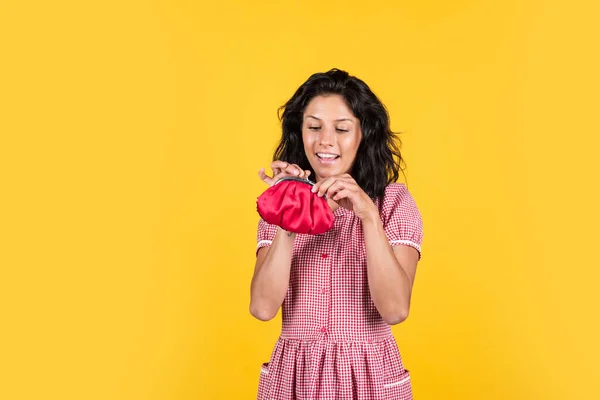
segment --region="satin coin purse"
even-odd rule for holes
[[[259,214],[267,223],[278,226],[287,231],[298,233],[315,235],[325,233],[334,227],[334,216],[325,198],[319,196],[311,191],[314,183],[307,179],[296,177],[285,177],[280,179],[257,198],[257,210]]]

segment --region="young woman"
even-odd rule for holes
[[[421,216],[406,186],[397,183],[402,159],[385,107],[363,81],[340,70],[333,70],[312,75],[282,108],[282,136],[271,166],[274,176],[268,176],[262,168],[259,177],[270,186],[286,175],[308,177],[316,183],[312,191],[326,197],[335,217],[334,228],[323,235],[306,235],[287,232],[260,219],[258,227],[257,258],[252,282],[250,312],[257,318],[265,321],[273,319],[282,306],[282,331],[268,362],[262,365],[257,400],[286,399],[412,399],[410,376],[404,366],[390,326],[404,321],[409,313],[411,292],[420,255],[423,232]]]

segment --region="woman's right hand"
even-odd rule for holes
[[[265,168],[261,168],[258,173],[260,179],[270,186],[272,186],[280,179],[287,176],[291,176],[303,178],[308,178],[311,172],[312,171],[306,170],[302,170],[299,166],[295,164],[291,164],[286,162],[277,160],[271,164],[271,168],[273,171],[273,177],[268,176],[265,172]]]

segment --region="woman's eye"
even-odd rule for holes
[[[346,130],[338,128],[337,131],[340,132],[349,132],[349,130]]]
[[[308,127],[309,130],[318,130],[321,128],[319,127]]]

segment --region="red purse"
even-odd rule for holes
[[[333,228],[334,222],[334,216],[325,198],[319,196],[311,191],[314,183],[306,179],[295,177],[283,177],[259,196],[257,200],[257,210],[259,214],[267,223],[278,226],[287,231],[306,234],[322,234]]]

